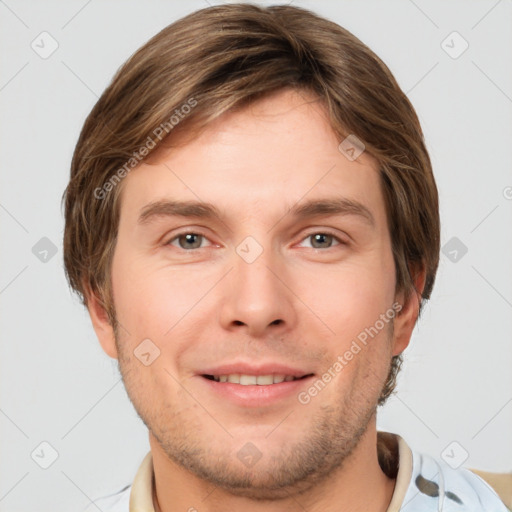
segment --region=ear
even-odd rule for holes
[[[111,325],[106,311],[96,293],[93,292],[88,284],[84,284],[84,288],[87,301],[87,307],[92,323],[94,329],[100,343],[105,353],[112,358],[117,359],[118,357],[113,326]]]
[[[404,304],[405,294],[403,291],[396,296],[396,301],[403,306],[398,313],[394,320],[393,356],[399,355],[406,349],[410,342],[411,336],[419,314],[419,309],[422,293],[425,285],[426,277],[426,271],[424,265],[420,269],[410,268],[415,288],[410,294],[410,298]]]

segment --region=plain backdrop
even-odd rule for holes
[[[183,15],[216,2],[194,1],[132,0],[4,1],[0,1],[0,104],[2,120],[0,127],[1,168],[0,199],[1,250],[0,255],[0,399],[0,511],[80,511],[93,499],[129,484],[149,447],[146,429],[127,398],[115,362],[102,352],[86,312],[65,282],[62,259],[63,219],[60,202],[67,181],[72,153],[85,118],[120,65],[154,34]],[[468,467],[497,471],[512,471],[512,269],[512,150],[512,1],[293,1],[295,5],[309,8],[352,31],[385,61],[416,108],[425,133],[440,192],[443,252],[433,296],[418,324],[406,356],[397,394],[379,413],[378,428],[400,433],[413,448],[439,457],[447,455]]]

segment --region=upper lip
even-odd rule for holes
[[[256,365],[255,364],[239,363],[229,363],[206,369],[197,372],[201,375],[210,375],[215,376],[235,374],[252,375],[256,376],[269,375],[280,375],[291,376],[299,378],[314,373],[298,368],[294,368],[286,365],[275,363],[268,363]]]

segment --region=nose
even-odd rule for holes
[[[290,329],[295,326],[297,319],[294,304],[295,298],[289,283],[291,278],[285,267],[283,260],[269,249],[265,249],[254,261],[247,260],[235,252],[232,261],[233,267],[227,276],[222,290],[220,320],[223,328],[229,330],[242,329],[246,335],[256,338]]]

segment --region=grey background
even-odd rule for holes
[[[62,265],[63,219],[59,201],[67,182],[72,152],[85,117],[124,60],[155,33],[184,14],[209,5],[204,1],[0,1],[0,37],[2,53],[0,64],[1,152],[0,221],[2,242],[0,254],[0,395],[0,511],[27,511],[82,510],[95,498],[129,484],[149,447],[146,430],[127,398],[115,362],[102,352],[85,310],[67,288]],[[512,343],[512,250],[512,154],[512,1],[297,1],[293,4],[308,7],[342,25],[364,41],[387,63],[416,108],[422,122],[440,190],[443,253],[434,294],[415,330],[399,385],[399,393],[380,411],[379,428],[401,434],[412,447],[439,457],[448,455],[454,464],[495,471],[512,471]],[[50,49],[51,40],[39,34],[45,30],[58,42],[57,51],[43,60],[30,44]],[[465,43],[451,32],[457,31],[470,47],[456,59],[446,52],[459,53]],[[59,456],[46,470],[40,466],[51,462],[52,448]]]

